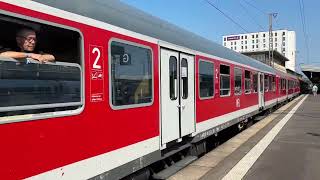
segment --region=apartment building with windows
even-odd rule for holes
[[[223,36],[222,41],[223,46],[238,52],[241,53],[248,52],[265,51],[269,51],[269,32],[257,32],[253,33],[241,34],[227,35]],[[295,71],[296,57],[296,38],[295,31],[283,30],[276,30],[272,32],[273,44],[273,50],[277,51],[290,60],[285,63],[286,68]]]

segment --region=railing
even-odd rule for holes
[[[9,58],[0,57],[0,112],[17,111],[23,110],[40,109],[63,107],[79,106],[83,103],[81,97],[82,92],[81,81],[81,65],[74,63],[59,62],[42,64],[37,61],[30,59],[26,59],[21,61]]]

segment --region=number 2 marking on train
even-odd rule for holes
[[[100,48],[95,47],[94,49],[93,47],[92,53],[94,54],[98,53],[97,54],[96,58],[93,64],[93,68],[96,69],[101,69],[101,65],[98,65],[98,62],[100,58],[101,54],[101,53],[99,49]]]

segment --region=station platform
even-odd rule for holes
[[[315,97],[312,95],[301,95],[262,120],[232,138],[205,155],[176,174],[170,177],[171,180],[191,180],[195,179],[212,180],[216,179],[231,180],[245,179],[248,180],[262,180],[279,179],[283,180],[302,179],[320,179],[320,95]]]

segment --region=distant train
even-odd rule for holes
[[[32,1],[18,0],[1,0],[0,5],[0,45],[13,47],[15,43],[15,33],[19,28],[28,27],[35,29],[39,38],[37,49],[55,54],[57,62],[47,64],[29,63],[0,57],[0,135],[1,139],[0,158],[0,173],[1,179],[96,179],[120,179],[129,175],[146,177],[150,176],[157,177],[157,172],[151,167],[155,163],[163,161],[179,153],[182,160],[189,156],[195,157],[205,152],[207,139],[213,137],[226,128],[246,121],[259,113],[295,97],[300,93],[300,84],[297,77],[276,70],[262,63],[228,49],[126,5],[118,1],[90,0],[67,1],[61,0]]]

